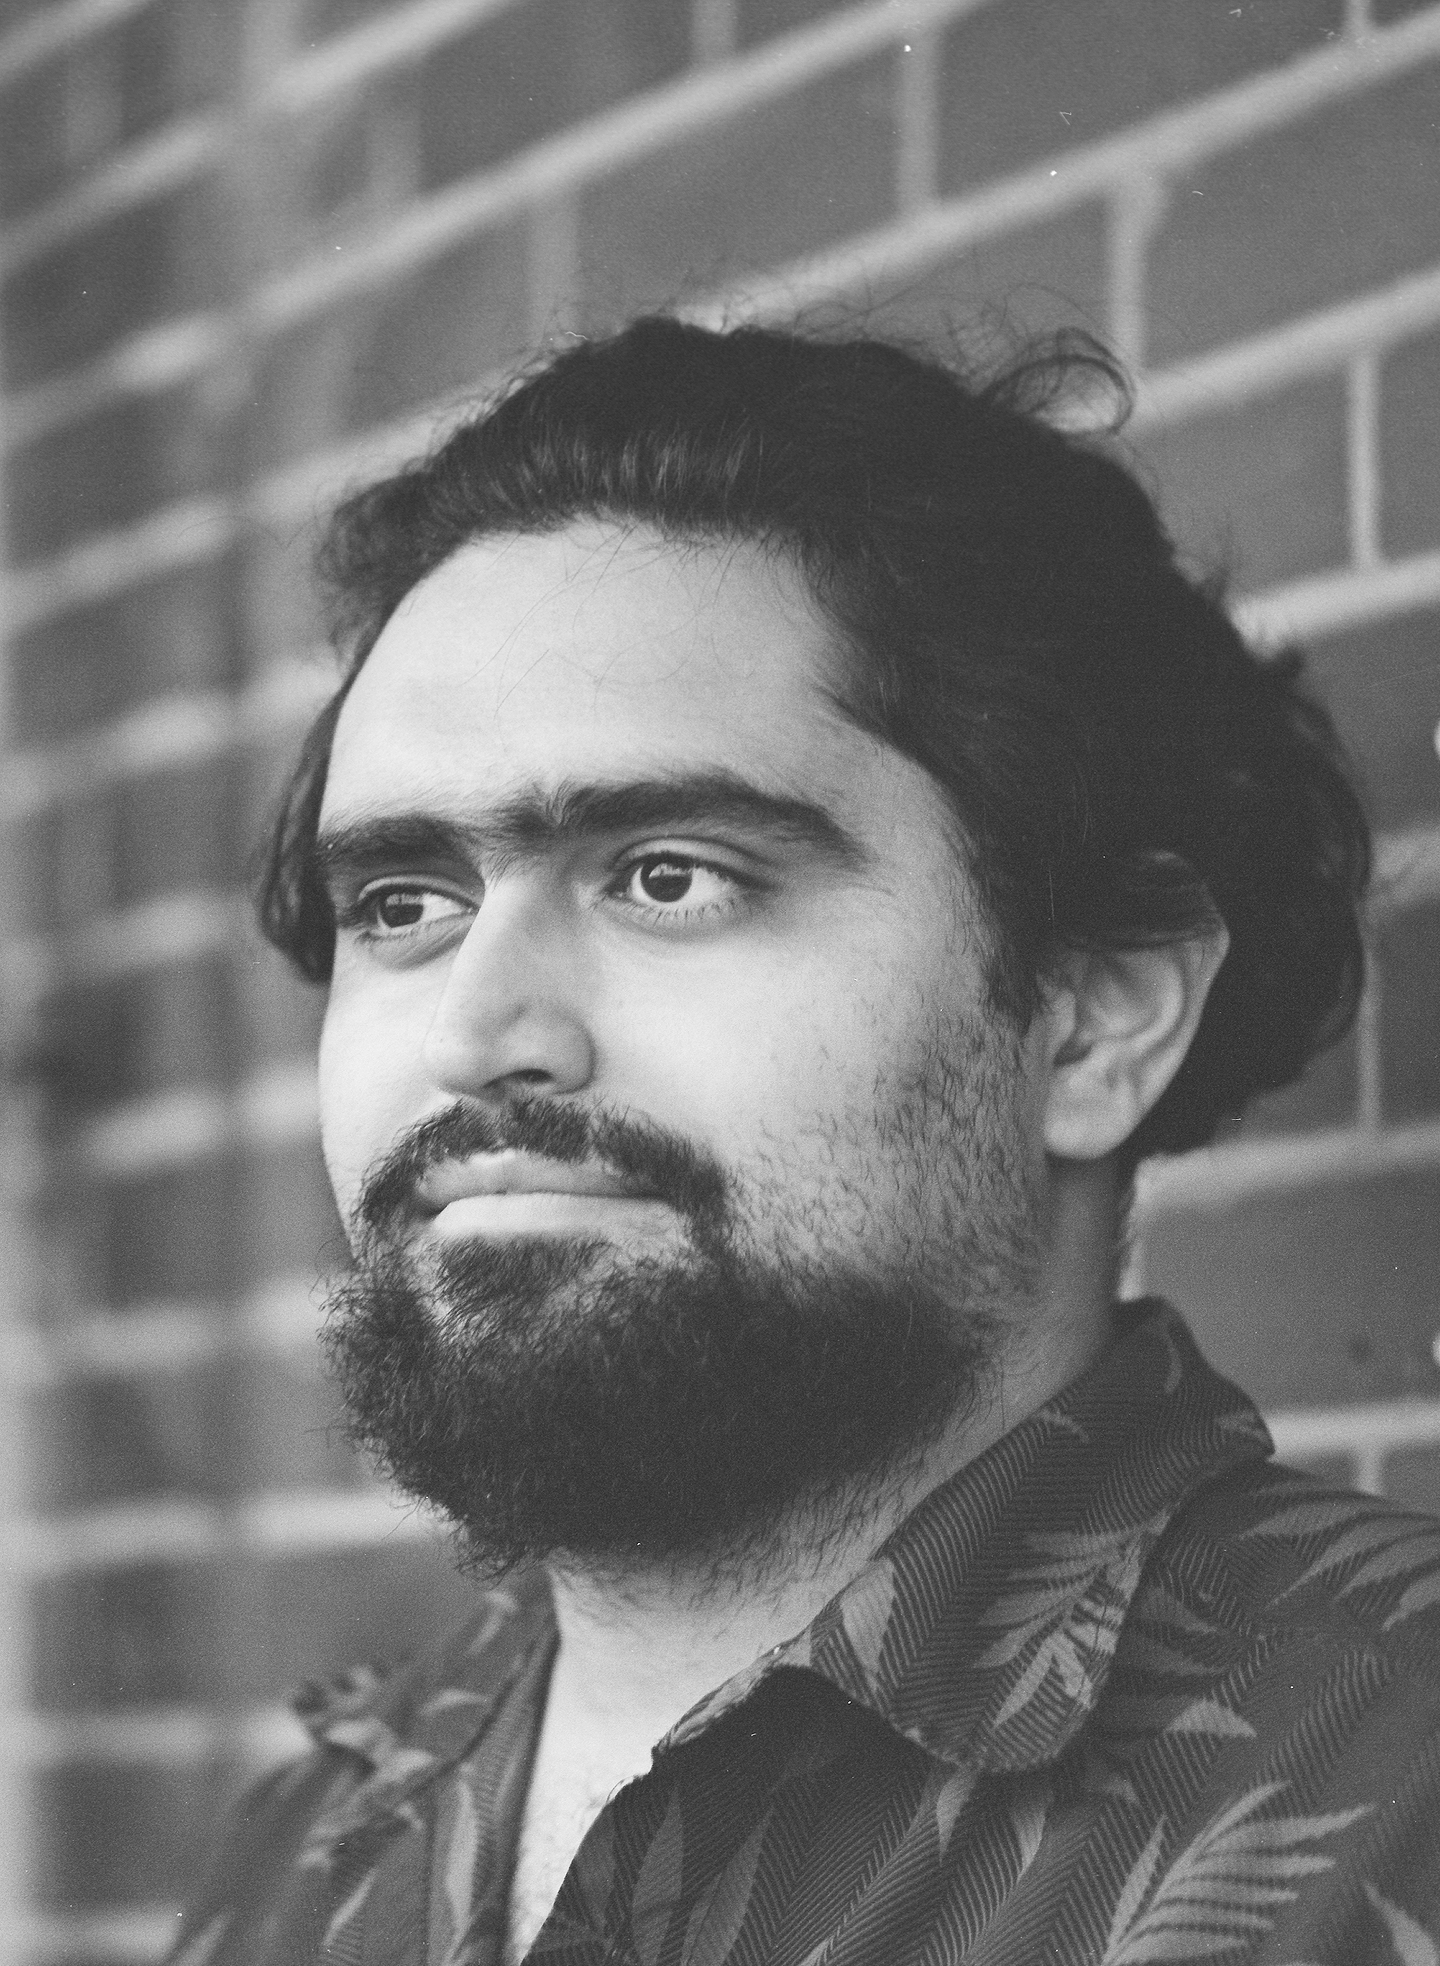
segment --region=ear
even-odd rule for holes
[[[1043,1140],[1048,1153],[1063,1159],[1095,1161],[1115,1151],[1155,1105],[1178,1070],[1197,1029],[1211,985],[1229,947],[1228,931],[1219,921],[1183,940],[1135,950],[1072,953],[1059,961],[1041,1018],[1044,1022],[1048,1073],[1043,1112]]]

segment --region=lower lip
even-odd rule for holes
[[[575,1194],[553,1191],[529,1191],[466,1196],[445,1205],[426,1225],[425,1234],[442,1241],[470,1238],[503,1239],[507,1237],[585,1235],[604,1238],[675,1231],[675,1212],[661,1202],[644,1198]]]

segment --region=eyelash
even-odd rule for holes
[[[651,922],[681,924],[732,912],[757,890],[759,883],[720,863],[688,853],[650,850],[627,859],[617,870],[606,891],[607,897],[620,899],[639,869],[648,864],[670,864],[717,877],[731,888],[732,894],[727,900],[713,901],[685,910],[632,901],[625,904],[631,913]],[[389,881],[363,891],[352,901],[336,908],[336,927],[373,944],[397,945],[421,935],[432,924],[418,923],[388,930],[377,923],[378,908],[389,898],[406,894],[420,899],[437,896],[463,906],[458,897],[419,881]]]

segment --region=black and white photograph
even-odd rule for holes
[[[0,0],[0,1966],[1440,1966],[1440,0]]]

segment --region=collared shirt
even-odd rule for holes
[[[809,1627],[705,1698],[656,1746],[650,1770],[613,1796],[584,1839],[528,1958],[547,1966],[1026,1966],[1218,1961],[1224,1966],[1440,1966],[1440,1524],[1274,1466],[1265,1428],[1248,1400],[1206,1366],[1175,1313],[1154,1302],[1121,1306],[1118,1338],[1086,1374],[932,1493]],[[188,1917],[173,1966],[499,1966],[518,1831],[556,1640],[546,1587],[538,1579],[486,1595],[472,1621],[436,1654],[384,1681],[364,1674],[309,1704],[315,1754],[264,1784],[241,1808],[212,1884]]]

